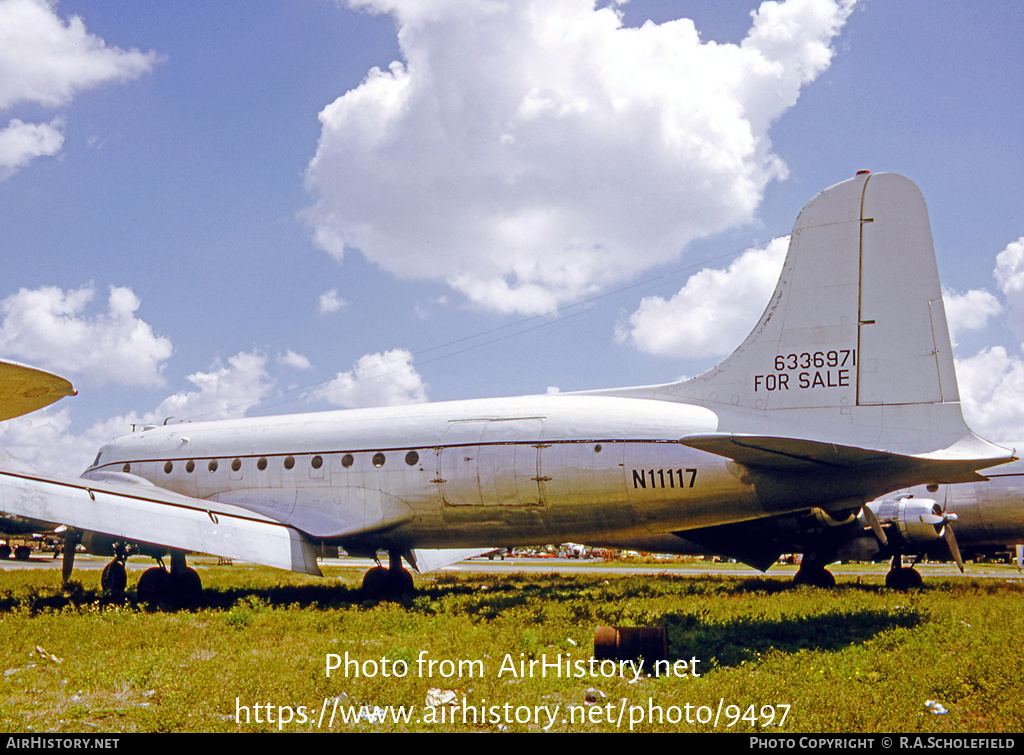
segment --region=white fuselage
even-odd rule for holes
[[[380,548],[442,548],[524,544],[585,538],[603,533],[662,532],[754,518],[765,514],[750,483],[742,480],[743,467],[724,458],[689,448],[677,442],[687,434],[715,432],[719,419],[709,408],[669,402],[611,397],[556,395],[467,401],[160,426],[122,437],[105,446],[86,475],[126,472],[183,495],[239,505],[289,524],[315,539]]]

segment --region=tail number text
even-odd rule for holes
[[[684,488],[694,488],[697,472],[697,468],[688,468],[686,469],[632,469],[633,489]]]

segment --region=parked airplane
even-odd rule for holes
[[[953,485],[923,485],[897,491],[866,504],[862,509],[826,512],[818,508],[784,516],[644,537],[603,540],[603,546],[688,555],[715,555],[734,559],[765,572],[784,554],[803,554],[794,582],[828,588],[836,583],[827,566],[838,561],[893,561],[885,583],[898,590],[921,586],[922,578],[913,566],[903,566],[904,557],[954,560],[964,572],[964,557],[1006,552],[1016,544],[1024,543],[1024,462],[1017,461],[992,471],[986,481]]]
[[[833,517],[902,487],[984,480],[976,471],[1009,461],[1014,454],[977,438],[963,422],[926,207],[917,186],[901,175],[864,172],[819,194],[799,213],[779,283],[759,323],[732,356],[701,376],[671,384],[570,394],[465,401],[148,427],[105,445],[82,478],[45,478],[0,469],[1,511],[69,526],[69,540],[85,531],[87,548],[108,547],[115,557],[104,572],[106,586],[125,586],[124,559],[131,550],[171,561],[141,575],[139,596],[196,595],[200,578],[184,563],[187,550],[225,556],[316,574],[315,544],[338,544],[354,555],[389,554],[389,568],[377,566],[363,580],[370,593],[409,588],[412,580],[401,558],[421,572],[492,547],[662,534],[818,509]],[[75,548],[65,547],[65,574],[69,573]]]

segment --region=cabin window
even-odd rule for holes
[[[600,444],[596,444],[594,448],[595,453],[600,453],[602,449],[602,447]]]
[[[187,473],[193,473],[195,468],[195,463],[193,460],[189,460],[186,464],[185,468]]]
[[[125,473],[129,473],[131,469],[131,467],[130,463],[126,463],[123,467],[123,472]]]
[[[373,456],[372,461],[373,465],[378,468],[382,467],[385,463],[385,454],[378,452]]]
[[[218,464],[217,460],[211,460],[208,465],[208,469],[211,473],[216,472],[218,468]]]
[[[419,457],[417,451],[409,451],[405,457],[405,461],[409,466],[413,466],[418,463]]]
[[[289,470],[293,468],[295,463],[294,457],[289,456],[284,459],[284,467]]]
[[[319,455],[315,455],[311,461],[311,465],[313,469],[320,469],[323,464],[323,458]]]
[[[172,472],[173,468],[173,464],[171,461],[167,461],[164,466],[164,472],[168,474]]]
[[[231,464],[231,469],[236,472],[240,470],[242,464],[240,458],[235,458]]]
[[[267,465],[267,460],[265,457],[261,457],[257,463],[257,468],[262,471],[266,469]]]
[[[343,467],[348,468],[352,466],[354,462],[354,457],[350,454],[345,454],[342,458],[341,462]]]

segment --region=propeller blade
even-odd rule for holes
[[[964,564],[951,526],[947,524],[944,529],[944,536],[950,552],[954,560],[957,564],[962,574],[965,572]]]
[[[868,506],[864,506],[862,512],[872,531],[882,546],[888,546],[887,538],[874,511]]]

